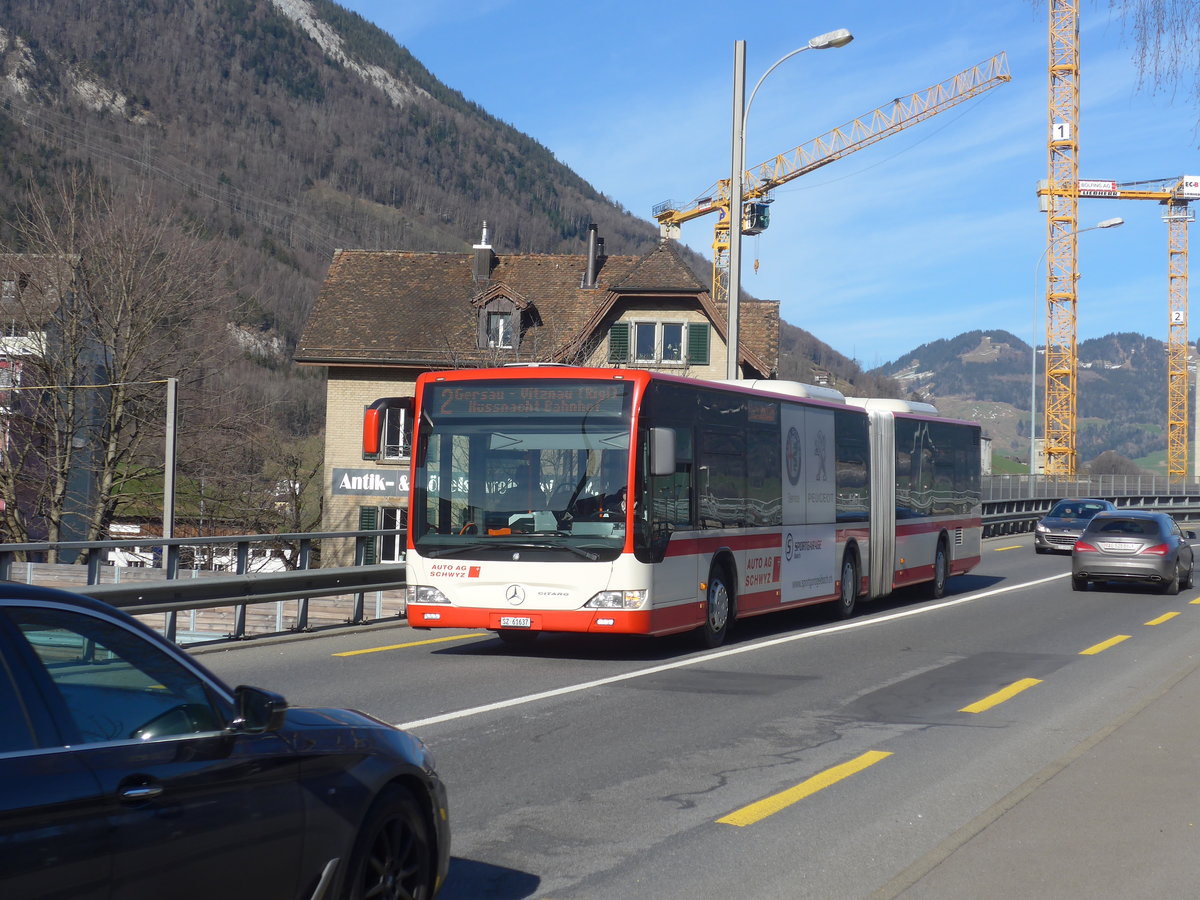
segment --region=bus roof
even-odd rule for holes
[[[847,403],[867,409],[883,410],[892,412],[911,413],[930,415],[940,415],[938,409],[932,404],[924,402],[885,398],[863,398],[853,397],[847,399]]]

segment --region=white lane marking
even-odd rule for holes
[[[1069,572],[1032,581],[970,594],[933,604],[854,621],[713,652],[699,656],[586,682],[576,684],[398,724],[399,728],[410,730],[461,719],[605,686],[668,671],[676,670],[788,643],[851,630],[874,626],[979,600],[1069,577]]]

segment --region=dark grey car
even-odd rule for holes
[[[1140,582],[1157,586],[1164,593],[1173,594],[1192,586],[1194,567],[1193,546],[1194,532],[1182,530],[1172,517],[1164,513],[1133,510],[1096,513],[1075,544],[1072,553],[1072,588],[1085,591],[1092,582],[1121,581]]]
[[[1116,510],[1115,504],[1108,500],[1088,498],[1084,499],[1064,499],[1057,502],[1047,514],[1036,524],[1034,532],[1034,549],[1039,554],[1057,551],[1067,553],[1071,552],[1075,542],[1087,526],[1093,516],[1100,512]]]

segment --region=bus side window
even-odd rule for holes
[[[676,429],[675,446],[676,454],[675,471],[669,475],[653,476],[649,478],[649,508],[651,530],[665,528],[669,530],[686,529],[692,526],[692,462],[693,452],[691,431],[684,429]],[[641,458],[648,462],[648,453]]]

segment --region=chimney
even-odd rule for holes
[[[482,226],[482,232],[480,243],[473,245],[474,255],[472,273],[474,282],[484,282],[488,281],[495,262],[495,256],[491,246],[488,242],[488,232],[486,220]]]
[[[594,223],[588,225],[587,266],[582,287],[592,289],[596,287],[597,266],[598,246],[603,243],[598,237],[598,226]]]

